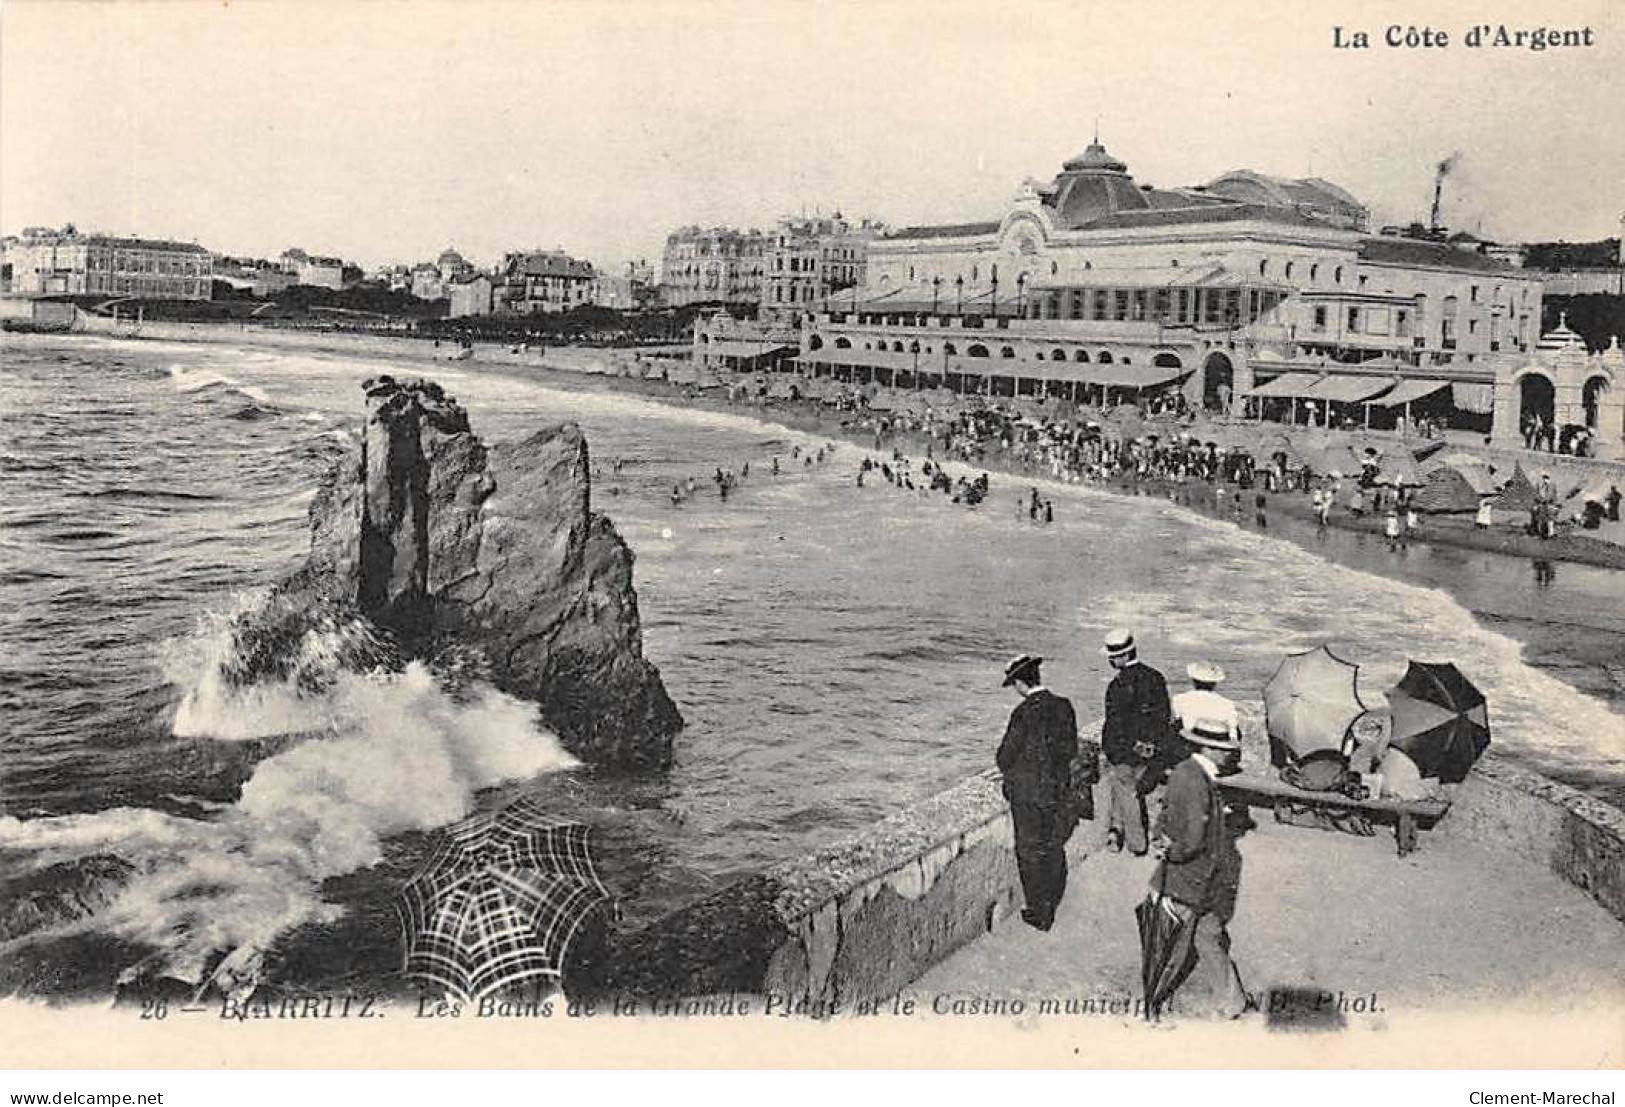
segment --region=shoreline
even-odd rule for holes
[[[917,432],[890,432],[877,447],[873,430],[850,425],[860,413],[828,411],[815,398],[732,401],[724,391],[653,378],[558,364],[555,350],[520,361],[504,347],[475,345],[472,357],[447,357],[427,339],[332,332],[278,331],[261,328],[227,328],[190,324],[161,333],[73,332],[123,340],[188,342],[203,345],[234,344],[383,359],[403,358],[426,368],[443,365],[462,371],[475,368],[570,389],[597,386],[669,405],[746,416],[802,433],[816,435],[876,453],[899,449],[909,456],[924,455],[928,438]],[[1572,564],[1625,572],[1625,544],[1571,532],[1543,541],[1501,522],[1489,529],[1476,528],[1470,516],[1427,515],[1421,531],[1405,542],[1497,555],[1540,563]],[[1085,481],[1080,485],[1132,498],[1154,497],[1211,518],[1232,519],[1230,513],[1211,509],[1213,488],[1224,487],[1228,498],[1244,491],[1242,517],[1251,519],[1253,490],[1220,483],[1119,477]],[[1047,470],[995,456],[961,464],[1020,481],[1054,481]],[[1270,492],[1269,514],[1312,527],[1315,511],[1303,492]],[[1327,523],[1327,529],[1383,538],[1383,519],[1372,514],[1356,520],[1340,507]],[[1282,535],[1308,551],[1327,556],[1299,536]],[[639,352],[634,348],[605,348],[603,356]],[[1389,576],[1378,566],[1368,570]]]

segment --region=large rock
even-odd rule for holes
[[[362,613],[394,634],[407,656],[429,656],[452,646],[480,651],[498,688],[539,703],[545,719],[572,752],[596,764],[664,766],[682,721],[654,666],[642,657],[640,620],[632,580],[633,555],[607,518],[591,511],[588,444],[573,423],[547,427],[516,443],[487,448],[472,432],[465,411],[437,385],[381,378],[366,382],[366,423],[359,454],[342,462],[311,504],[312,551],[307,565],[289,587],[357,607]]]

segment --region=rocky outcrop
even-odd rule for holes
[[[672,736],[683,724],[653,665],[642,657],[640,620],[632,580],[633,555],[607,518],[591,510],[588,451],[584,436],[573,423],[547,427],[518,442],[488,448],[472,431],[465,411],[436,384],[379,378],[366,382],[366,421],[359,452],[345,459],[321,489],[311,507],[312,547],[308,564],[288,586],[313,602],[352,605],[395,637],[405,656],[430,657],[449,648],[478,650],[498,688],[538,703],[547,722],[573,753],[592,763],[659,767],[670,762]]]

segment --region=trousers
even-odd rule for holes
[[[1015,853],[1026,906],[1040,923],[1051,922],[1064,894],[1068,871],[1064,847],[1070,829],[1057,806],[1011,801],[1011,807],[1015,836]]]
[[[1247,994],[1241,982],[1238,970],[1230,954],[1230,941],[1224,916],[1217,912],[1206,912],[1197,917],[1193,942],[1197,961],[1173,997],[1173,1004],[1178,1013],[1192,1017],[1233,1018],[1242,1014],[1246,1008]]]
[[[1125,846],[1135,854],[1143,854],[1147,848],[1148,815],[1145,800],[1138,791],[1138,780],[1141,770],[1138,765],[1108,763],[1103,774],[1107,787],[1108,829],[1118,831]]]

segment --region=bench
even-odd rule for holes
[[[1430,827],[1448,812],[1450,802],[1440,799],[1408,801],[1385,798],[1356,799],[1337,793],[1306,791],[1276,778],[1245,774],[1220,778],[1218,783],[1226,799],[1248,805],[1275,808],[1280,803],[1290,803],[1315,808],[1329,808],[1359,812],[1383,821],[1393,820],[1398,854],[1402,858],[1415,848],[1417,829]]]

